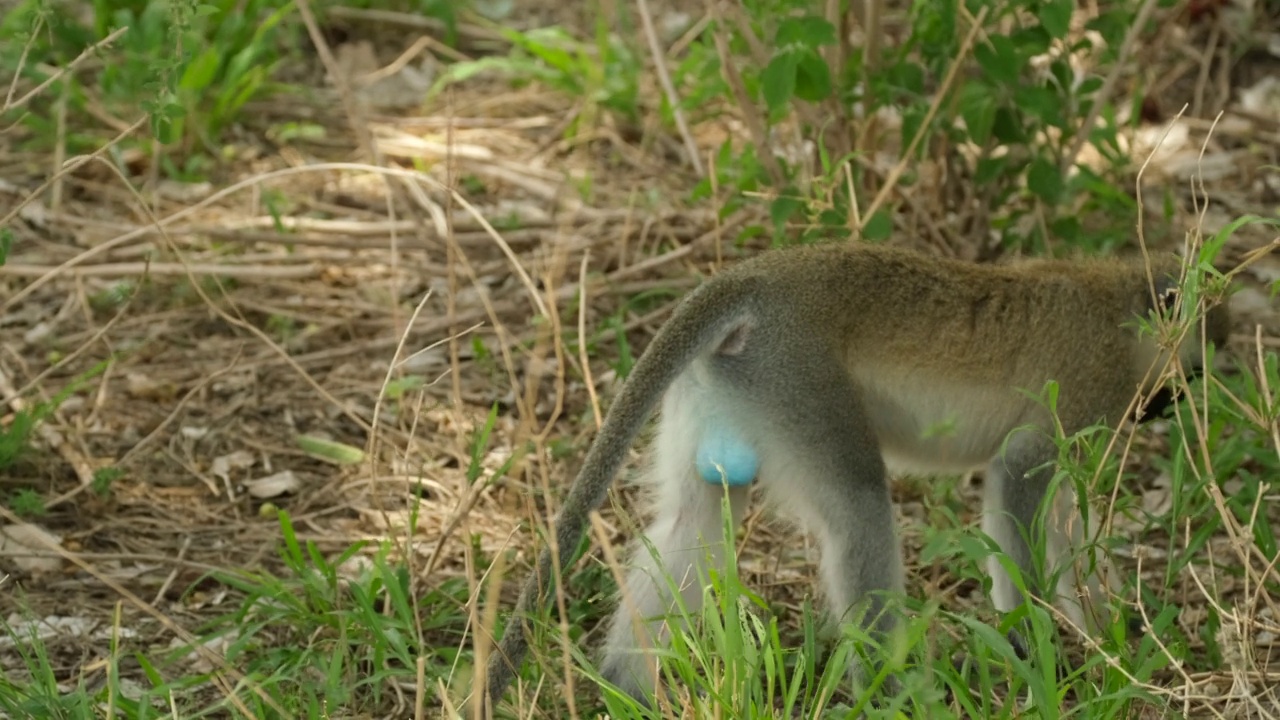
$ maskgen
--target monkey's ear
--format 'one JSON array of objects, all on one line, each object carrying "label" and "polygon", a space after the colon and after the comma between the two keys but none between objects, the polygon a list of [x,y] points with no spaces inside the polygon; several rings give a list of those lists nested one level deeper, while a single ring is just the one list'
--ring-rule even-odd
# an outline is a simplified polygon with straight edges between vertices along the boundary
[{"label": "monkey's ear", "polygon": [[1154,309],[1161,314],[1165,314],[1171,311],[1177,303],[1180,295],[1181,289],[1176,280],[1170,277],[1164,277],[1156,281],[1155,290],[1155,305]]},{"label": "monkey's ear", "polygon": [[734,356],[739,355],[744,351],[752,329],[752,322],[744,320],[735,326],[725,337],[716,348],[715,353],[724,356]]}]

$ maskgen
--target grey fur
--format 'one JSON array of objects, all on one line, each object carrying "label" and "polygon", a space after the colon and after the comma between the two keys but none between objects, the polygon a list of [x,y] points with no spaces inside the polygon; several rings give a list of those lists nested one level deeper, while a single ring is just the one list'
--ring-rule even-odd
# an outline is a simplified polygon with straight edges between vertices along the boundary
[{"label": "grey fur", "polygon": [[[886,632],[893,622],[868,592],[901,590],[903,571],[888,492],[888,469],[947,473],[988,465],[984,527],[1028,574],[1032,555],[1020,532],[1031,524],[1053,474],[1052,418],[1033,398],[1050,379],[1059,383],[1058,420],[1069,434],[1097,422],[1118,423],[1137,389],[1153,390],[1148,370],[1170,356],[1148,337],[1142,339],[1131,321],[1148,312],[1179,266],[1173,257],[1158,260],[1154,292],[1144,266],[1132,261],[1037,261],[1006,265],[977,265],[878,246],[835,243],[769,252],[730,269],[691,292],[651,342],[611,408],[555,523],[561,565],[569,561],[592,510],[598,507],[644,421],[661,399],[664,406],[650,475],[658,490],[655,519],[646,532],[662,563],[658,568],[644,547],[635,551],[623,598],[603,648],[601,667],[606,677],[636,697],[647,698],[654,690],[646,648],[661,631],[671,599],[665,575],[675,580],[690,611],[696,611],[709,563],[720,563],[720,500],[724,491],[699,479],[692,466],[697,430],[712,409],[733,420],[762,457],[758,482],[820,540],[824,587],[838,617],[858,605]],[[521,593],[514,619],[489,665],[487,699],[496,705],[527,652],[525,615],[543,603],[553,567],[547,550]],[[1084,535],[1069,493],[1060,491],[1044,522],[1051,557],[1065,557]],[[991,565],[997,609],[1008,610],[1021,601],[1001,566]],[[1091,572],[1075,615],[1092,625],[1102,586]],[[1229,323],[1224,305],[1207,312],[1208,338],[1221,346]],[[737,487],[729,491],[735,523],[745,513],[747,491]],[[1187,367],[1201,364],[1197,338],[1177,350]],[[952,434],[930,432],[950,422]]]}]

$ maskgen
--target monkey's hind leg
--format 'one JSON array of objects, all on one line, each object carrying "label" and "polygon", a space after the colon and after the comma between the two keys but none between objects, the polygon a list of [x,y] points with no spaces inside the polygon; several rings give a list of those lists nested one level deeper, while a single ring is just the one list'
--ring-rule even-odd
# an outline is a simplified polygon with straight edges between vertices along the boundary
[{"label": "monkey's hind leg", "polygon": [[[601,655],[600,669],[604,677],[637,699],[647,700],[656,692],[656,665],[650,649],[665,646],[671,630],[666,623],[678,623],[678,609],[671,592],[672,583],[679,589],[681,600],[691,616],[699,612],[709,569],[725,562],[721,505],[726,487],[703,480],[695,460],[700,444],[709,427],[704,409],[715,404],[717,398],[688,382],[677,382],[666,395],[653,453],[650,481],[656,484],[656,504],[653,523],[644,532],[654,552],[642,543],[637,543]],[[742,522],[748,502],[749,485],[739,484],[728,487],[732,518],[735,527]]]},{"label": "monkey's hind leg", "polygon": [[[1056,457],[1056,448],[1049,438],[1038,430],[1025,429],[1014,432],[1008,439],[1004,454],[991,462],[984,485],[983,531],[994,539],[1018,568],[1029,591],[1043,600],[1057,603],[1072,623],[1094,636],[1106,624],[1104,578],[1110,579],[1102,559],[1091,550],[1076,554],[1094,534],[1096,522],[1091,514],[1088,528],[1078,511],[1074,489],[1068,482],[1060,483],[1053,498],[1043,511],[1043,523],[1033,524],[1051,488],[1054,470],[1050,464]],[[999,612],[1010,612],[1023,602],[1023,596],[995,556],[988,560],[988,571],[993,583],[993,603]],[[1029,540],[1042,542],[1044,565],[1038,569]]]},{"label": "monkey's hind leg", "polygon": [[[876,434],[855,386],[837,363],[815,367],[811,360],[804,373],[792,373],[788,383],[772,383],[765,392],[778,394],[764,405],[785,409],[772,434],[776,444],[762,446],[761,484],[820,542],[820,575],[832,613],[839,623],[858,622],[877,643],[890,640],[899,617],[885,595],[903,593],[903,566],[884,461]],[[867,669],[855,660],[848,670],[856,683],[865,679]],[[817,350],[808,357],[821,357]]]}]

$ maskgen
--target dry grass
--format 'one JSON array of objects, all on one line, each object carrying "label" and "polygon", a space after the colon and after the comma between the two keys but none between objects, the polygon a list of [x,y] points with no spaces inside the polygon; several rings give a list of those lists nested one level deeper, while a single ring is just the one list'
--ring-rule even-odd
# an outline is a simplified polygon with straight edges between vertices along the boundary
[{"label": "dry grass", "polygon": [[[98,158],[53,158],[20,152],[18,135],[0,136],[0,225],[15,233],[14,254],[0,272],[0,420],[4,424],[27,398],[48,399],[107,357],[112,360],[44,424],[35,451],[0,478],[1,488],[36,487],[50,513],[37,521],[59,537],[63,553],[35,546],[27,558],[78,559],[17,576],[22,593],[0,592],[0,614],[23,607],[140,632],[143,646],[160,646],[226,608],[217,587],[191,587],[210,568],[277,568],[278,524],[264,504],[287,506],[302,537],[333,553],[360,539],[394,538],[420,589],[453,577],[477,583],[476,557],[522,547],[519,563],[531,561],[529,523],[544,524],[581,453],[556,453],[557,443],[583,449],[615,384],[609,362],[619,351],[603,320],[617,316],[631,345],[639,349],[694,278],[759,247],[735,248],[736,231],[768,220],[754,207],[718,220],[715,200],[695,207],[683,202],[697,174],[672,156],[679,143],[652,123],[620,128],[607,115],[568,140],[563,129],[585,109],[579,99],[479,79],[458,86],[424,109],[383,113],[361,106],[352,87],[319,86],[315,103],[267,102],[254,107],[217,189],[149,182],[141,157],[123,168]],[[1148,176],[1152,188],[1167,184],[1177,199],[1174,227],[1220,227],[1236,213],[1274,208],[1280,189],[1273,167],[1280,158],[1280,122],[1237,107],[1233,74],[1213,71],[1221,33],[1194,30],[1136,50],[1140,64],[1171,97],[1180,83],[1192,83],[1184,150],[1198,155],[1217,109],[1229,108],[1194,166],[1161,158]],[[1234,707],[1226,698],[1237,683],[1280,686],[1280,613],[1258,582],[1276,576],[1275,559],[1250,556],[1224,536],[1213,541],[1215,566],[1248,572],[1204,578],[1193,571],[1183,585],[1190,629],[1213,597],[1238,625],[1223,630],[1225,646],[1249,651],[1212,674],[1171,671],[1167,696],[1192,716],[1213,708],[1226,717],[1259,717],[1265,707]],[[986,252],[970,230],[987,227],[980,202],[957,201],[941,157],[922,163],[909,197],[898,196],[900,236],[938,252],[974,257]],[[813,554],[786,529],[752,514],[743,533],[742,578],[794,618],[813,585]],[[981,607],[980,590],[916,559],[928,501],[918,485],[902,482],[899,489],[913,592],[942,598],[950,608]],[[1280,345],[1280,317],[1256,288],[1279,268],[1274,258],[1261,258],[1239,277],[1255,289],[1232,346],[1245,358]],[[518,457],[502,483],[469,482],[470,448],[490,406],[499,416],[481,465],[489,472]],[[696,121],[688,133],[706,158],[716,139],[745,133],[742,109],[729,109],[721,119]],[[298,448],[300,432],[367,449],[362,464],[335,465]],[[300,119],[323,126],[324,141],[271,142],[263,134],[266,124]],[[1214,204],[1199,213],[1187,182],[1194,167],[1231,168],[1207,181]],[[57,659],[80,664],[86,640],[74,635],[50,642]],[[1234,262],[1270,238],[1248,227],[1227,247]],[[124,588],[160,622],[141,622],[137,604],[116,618],[116,588]],[[382,396],[388,380],[419,377],[424,385],[395,401]],[[284,471],[296,480],[282,496],[253,482]],[[96,470],[122,470],[106,496],[92,490]],[[498,40],[468,25],[464,53]],[[896,154],[865,159],[883,177],[893,176]],[[393,63],[411,44],[378,50],[379,63]],[[646,291],[665,291],[638,310],[625,301]],[[345,77],[333,53],[320,54],[333,79]],[[610,540],[620,544],[627,535],[606,511]],[[146,125],[129,121],[119,136],[138,135]]]}]

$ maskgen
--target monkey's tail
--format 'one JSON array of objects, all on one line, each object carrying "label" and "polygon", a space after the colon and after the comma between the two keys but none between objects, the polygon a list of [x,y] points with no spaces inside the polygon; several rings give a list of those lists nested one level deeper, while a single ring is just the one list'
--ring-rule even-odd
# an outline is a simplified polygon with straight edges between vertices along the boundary
[{"label": "monkey's tail", "polygon": [[[655,336],[634,367],[628,380],[611,406],[555,521],[556,548],[561,569],[570,562],[585,530],[589,513],[603,502],[607,490],[644,423],[670,385],[698,357],[719,344],[754,315],[753,308],[762,288],[752,276],[721,277],[702,285],[689,294]],[[531,609],[539,607],[552,578],[554,567],[550,548],[545,548],[532,578],[524,585],[513,618],[520,627],[508,627],[486,670],[490,706],[496,706],[523,660],[527,650],[527,617]]]}]

